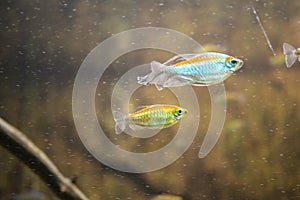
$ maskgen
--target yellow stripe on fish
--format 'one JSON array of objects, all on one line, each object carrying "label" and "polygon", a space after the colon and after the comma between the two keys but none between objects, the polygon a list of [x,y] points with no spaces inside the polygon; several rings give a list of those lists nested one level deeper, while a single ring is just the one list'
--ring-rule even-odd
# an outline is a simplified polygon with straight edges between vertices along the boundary
[{"label": "yellow stripe on fish", "polygon": [[[216,57],[198,57],[188,60],[182,61],[174,65],[173,67],[177,67],[190,64],[194,64],[199,62],[212,61],[221,60],[224,58]],[[227,58],[231,58],[233,57],[229,57]]]}]

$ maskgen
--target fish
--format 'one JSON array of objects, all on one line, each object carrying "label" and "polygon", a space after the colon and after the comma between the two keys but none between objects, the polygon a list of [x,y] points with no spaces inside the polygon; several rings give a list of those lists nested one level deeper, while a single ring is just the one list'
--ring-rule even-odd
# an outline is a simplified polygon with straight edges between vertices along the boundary
[{"label": "fish", "polygon": [[152,200],[182,200],[182,197],[178,196],[164,194],[162,195],[155,196],[154,198],[150,199]]},{"label": "fish", "polygon": [[172,87],[178,87],[186,85],[203,86],[207,86],[220,83],[229,77],[235,72],[241,68],[243,64],[242,60],[222,53],[212,52],[206,52],[199,54],[182,54],[175,56],[164,63],[163,64],[156,61],[151,61],[151,73],[144,75],[146,76],[138,77],[137,78],[138,83],[146,86],[151,85],[155,85],[159,91],[165,88]]},{"label": "fish", "polygon": [[285,62],[287,67],[289,68],[294,64],[297,59],[298,59],[299,63],[300,61],[300,48],[297,48],[297,49],[291,45],[287,43],[283,43],[283,52],[285,56]]},{"label": "fish", "polygon": [[172,126],[178,122],[181,118],[187,114],[187,109],[183,108],[173,105],[161,104],[156,104],[154,105],[149,105],[138,107],[136,111],[127,115],[126,115],[119,111],[113,111],[114,120],[116,124],[115,125],[115,133],[118,134],[122,133],[125,129],[128,124],[133,131],[139,130],[143,128],[158,129],[167,128]]}]

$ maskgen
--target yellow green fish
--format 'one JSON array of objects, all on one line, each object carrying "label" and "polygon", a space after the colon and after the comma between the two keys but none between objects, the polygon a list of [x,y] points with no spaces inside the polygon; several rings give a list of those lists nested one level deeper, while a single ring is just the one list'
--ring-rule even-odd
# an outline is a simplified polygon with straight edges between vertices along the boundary
[{"label": "yellow green fish", "polygon": [[233,74],[233,73],[241,68],[244,62],[241,60],[225,54],[213,52],[207,52],[200,54],[184,54],[178,55],[172,58],[166,62],[162,64],[155,61],[151,62],[151,73],[148,74],[142,77],[137,77],[138,83],[145,85],[155,85],[158,90],[168,87],[175,87],[187,85],[206,86],[216,84],[221,82]]},{"label": "yellow green fish", "polygon": [[137,130],[144,127],[155,129],[167,128],[175,124],[186,114],[187,114],[187,110],[174,105],[158,104],[153,105],[138,107],[137,111],[126,115],[118,111],[114,111],[113,114],[115,122],[116,122],[115,129],[116,134],[119,134],[125,130],[127,123],[132,130]]}]

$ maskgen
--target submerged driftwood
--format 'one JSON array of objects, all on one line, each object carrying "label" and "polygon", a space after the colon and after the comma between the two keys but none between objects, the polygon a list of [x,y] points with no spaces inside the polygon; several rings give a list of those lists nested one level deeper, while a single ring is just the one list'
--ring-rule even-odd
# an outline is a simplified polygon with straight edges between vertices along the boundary
[{"label": "submerged driftwood", "polygon": [[1,118],[0,119],[0,144],[23,162],[37,174],[56,195],[62,199],[67,200],[88,200],[85,194],[73,183],[71,179],[64,176],[55,165],[44,152],[37,147],[26,135],[17,129]]},{"label": "submerged driftwood", "polygon": [[[17,157],[42,179],[51,190],[60,198],[64,200],[89,200],[86,196],[72,181],[72,179],[65,177],[59,170],[56,166],[43,151],[38,148],[25,134],[10,124],[0,117],[0,145],[5,148]],[[144,179],[140,175],[136,174],[127,174],[129,179],[131,179],[135,182],[138,182],[141,190],[148,194],[158,194],[153,198],[156,199],[181,200],[182,198],[177,196],[161,195],[157,195],[165,192],[149,187],[143,187],[144,184],[148,185]],[[125,174],[127,173],[118,172],[121,174]]]}]

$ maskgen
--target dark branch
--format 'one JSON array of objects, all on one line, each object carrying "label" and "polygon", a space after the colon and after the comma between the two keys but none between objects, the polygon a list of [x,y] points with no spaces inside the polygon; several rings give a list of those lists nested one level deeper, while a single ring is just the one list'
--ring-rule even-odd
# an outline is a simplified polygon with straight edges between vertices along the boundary
[{"label": "dark branch", "polygon": [[37,174],[56,195],[62,199],[67,200],[89,200],[81,191],[77,186],[73,184],[71,179],[65,177],[43,151],[42,151],[24,134],[1,118],[0,119],[0,145],[4,147],[23,162]]}]

